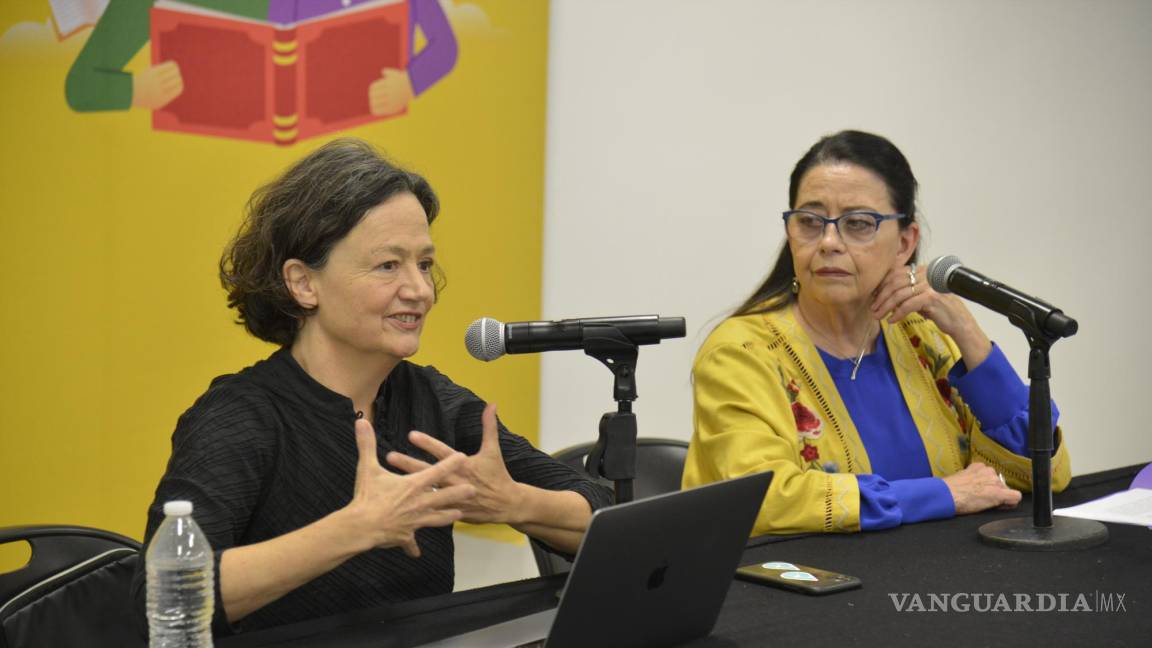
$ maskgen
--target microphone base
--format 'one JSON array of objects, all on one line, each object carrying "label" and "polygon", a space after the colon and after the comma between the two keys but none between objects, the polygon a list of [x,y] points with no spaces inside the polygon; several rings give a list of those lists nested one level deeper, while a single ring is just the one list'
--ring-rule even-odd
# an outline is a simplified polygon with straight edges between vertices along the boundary
[{"label": "microphone base", "polygon": [[1023,517],[1000,520],[982,525],[979,529],[979,536],[982,543],[999,548],[1021,551],[1070,551],[1086,549],[1100,545],[1108,540],[1109,534],[1106,526],[1098,521],[1057,516],[1052,519],[1052,527],[1036,527],[1031,517]]}]

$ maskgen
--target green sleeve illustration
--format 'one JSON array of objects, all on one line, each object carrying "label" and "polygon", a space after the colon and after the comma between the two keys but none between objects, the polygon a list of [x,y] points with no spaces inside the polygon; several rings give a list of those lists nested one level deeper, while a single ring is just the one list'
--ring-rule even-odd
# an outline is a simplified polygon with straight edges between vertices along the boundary
[{"label": "green sleeve illustration", "polygon": [[[126,110],[132,105],[133,76],[122,69],[150,39],[150,10],[153,0],[111,0],[70,70],[65,83],[65,95],[70,108],[79,112]],[[213,10],[251,18],[265,19],[267,15],[269,0],[196,0],[186,3]]]}]

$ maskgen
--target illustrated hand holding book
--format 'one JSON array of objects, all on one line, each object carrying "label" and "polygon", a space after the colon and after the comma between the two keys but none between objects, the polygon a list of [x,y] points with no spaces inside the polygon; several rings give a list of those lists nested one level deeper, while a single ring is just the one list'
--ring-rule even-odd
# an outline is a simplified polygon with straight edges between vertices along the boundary
[{"label": "illustrated hand holding book", "polygon": [[[325,133],[342,130],[387,117],[375,115],[370,111],[369,88],[385,69],[406,69],[409,51],[408,4],[402,0],[375,0],[293,23],[277,24],[236,16],[170,0],[159,0],[151,11],[152,63],[174,60],[179,66],[185,90],[175,99],[152,114],[154,129],[286,144]],[[403,115],[404,109],[387,116]]]}]

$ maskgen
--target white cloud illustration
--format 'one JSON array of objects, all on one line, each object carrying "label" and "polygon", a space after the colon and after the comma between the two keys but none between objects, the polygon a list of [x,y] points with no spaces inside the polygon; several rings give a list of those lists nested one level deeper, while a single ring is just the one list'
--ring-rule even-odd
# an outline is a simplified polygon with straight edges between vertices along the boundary
[{"label": "white cloud illustration", "polygon": [[0,49],[9,50],[14,49],[21,50],[38,49],[44,47],[53,47],[58,43],[51,18],[47,18],[43,23],[27,21],[14,24],[0,36]]},{"label": "white cloud illustration", "polygon": [[440,4],[453,28],[457,34],[488,35],[495,35],[500,31],[494,29],[489,18],[482,8],[474,4],[457,2],[453,0],[440,0]]}]

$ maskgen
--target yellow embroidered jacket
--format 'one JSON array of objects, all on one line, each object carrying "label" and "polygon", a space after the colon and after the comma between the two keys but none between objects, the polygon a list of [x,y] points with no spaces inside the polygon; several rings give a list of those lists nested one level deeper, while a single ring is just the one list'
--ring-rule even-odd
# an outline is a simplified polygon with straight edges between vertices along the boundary
[{"label": "yellow embroidered jacket", "polygon": [[[816,347],[797,321],[790,305],[770,312],[729,318],[713,331],[699,351],[694,363],[694,433],[682,477],[685,488],[771,469],[775,474],[752,533],[847,532],[860,530],[860,493],[856,474],[871,473],[868,455]],[[946,477],[977,461],[1000,471],[1011,488],[1031,490],[1031,460],[1014,454],[983,434],[979,423],[947,381],[948,370],[961,358],[956,344],[930,321],[914,313],[895,325],[880,324],[903,396],[924,444],[934,477]],[[1053,490],[1062,490],[1070,480],[1070,460],[1058,426],[1056,430],[1057,451],[1053,461]]]}]

